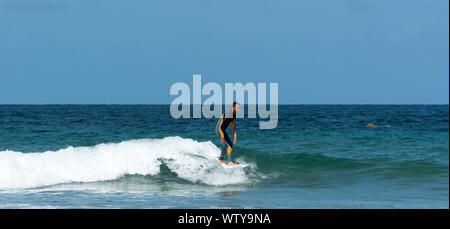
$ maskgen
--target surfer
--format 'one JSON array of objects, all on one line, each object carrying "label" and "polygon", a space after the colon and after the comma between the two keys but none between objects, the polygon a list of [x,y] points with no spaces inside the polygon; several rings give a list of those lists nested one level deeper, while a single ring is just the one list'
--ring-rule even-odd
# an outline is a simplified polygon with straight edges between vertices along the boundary
[{"label": "surfer", "polygon": [[[235,128],[235,124],[236,114],[238,111],[239,113],[240,105],[238,102],[234,102],[231,110],[226,111],[221,117],[218,121],[217,125],[216,126],[216,133],[221,139],[222,149],[221,154],[219,158],[219,163],[221,164],[225,163],[224,158],[226,153],[228,156],[228,160],[227,165],[231,166],[235,166],[238,164],[233,163],[231,159],[231,152],[234,144],[236,144],[237,140],[237,136]],[[231,142],[231,141],[226,131],[226,130],[230,123],[232,124],[232,129],[234,136],[234,142]]]}]

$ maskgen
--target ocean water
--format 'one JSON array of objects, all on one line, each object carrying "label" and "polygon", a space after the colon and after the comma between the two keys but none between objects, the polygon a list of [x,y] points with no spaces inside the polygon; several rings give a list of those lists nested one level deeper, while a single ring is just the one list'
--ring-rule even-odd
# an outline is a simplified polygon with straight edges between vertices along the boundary
[{"label": "ocean water", "polygon": [[[0,208],[334,208],[449,208],[449,105],[283,105],[279,107],[279,119],[277,128],[270,130],[259,130],[259,119],[238,119],[236,125],[238,133],[238,143],[233,150],[232,157],[238,162],[251,164],[247,168],[224,169],[216,163],[220,152],[220,141],[214,131],[216,119],[172,119],[168,105],[0,105]],[[365,127],[371,122],[378,127]]]}]

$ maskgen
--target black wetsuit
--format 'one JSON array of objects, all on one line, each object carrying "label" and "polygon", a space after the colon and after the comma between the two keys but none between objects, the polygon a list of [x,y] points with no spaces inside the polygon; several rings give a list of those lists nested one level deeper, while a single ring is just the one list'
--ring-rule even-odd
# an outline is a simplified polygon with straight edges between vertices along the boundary
[{"label": "black wetsuit", "polygon": [[228,161],[231,161],[231,153],[233,145],[233,143],[229,137],[226,131],[226,130],[230,123],[232,124],[232,130],[234,134],[236,137],[235,124],[236,113],[230,114],[231,111],[229,111],[222,115],[222,116],[219,120],[216,127],[216,132],[220,137],[225,139],[225,143],[223,145],[222,151],[219,160],[223,160],[225,156],[226,153],[228,153]]}]

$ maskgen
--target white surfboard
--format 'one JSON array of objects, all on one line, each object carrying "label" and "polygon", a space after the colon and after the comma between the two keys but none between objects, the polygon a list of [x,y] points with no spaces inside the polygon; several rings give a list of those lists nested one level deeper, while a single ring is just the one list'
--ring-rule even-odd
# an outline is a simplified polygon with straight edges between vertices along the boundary
[{"label": "white surfboard", "polygon": [[228,165],[225,163],[221,163],[220,165],[224,168],[228,168],[226,169],[233,168],[243,168],[249,166],[249,164],[237,164],[233,166]]}]

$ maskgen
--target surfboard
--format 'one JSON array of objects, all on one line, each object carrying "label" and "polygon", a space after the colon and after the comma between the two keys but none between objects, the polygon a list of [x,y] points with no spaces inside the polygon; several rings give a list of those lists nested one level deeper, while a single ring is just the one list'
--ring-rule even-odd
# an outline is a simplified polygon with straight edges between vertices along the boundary
[{"label": "surfboard", "polygon": [[249,166],[249,164],[238,164],[234,166],[230,166],[225,163],[221,163],[220,165],[224,168],[228,168],[226,169],[233,168],[243,168]]}]

